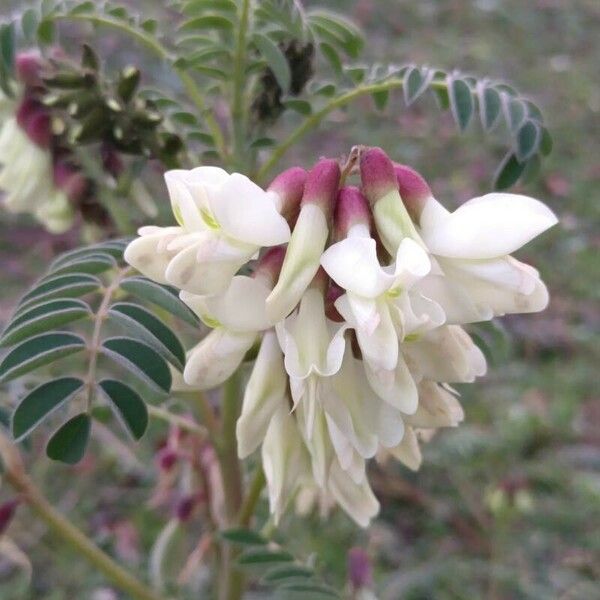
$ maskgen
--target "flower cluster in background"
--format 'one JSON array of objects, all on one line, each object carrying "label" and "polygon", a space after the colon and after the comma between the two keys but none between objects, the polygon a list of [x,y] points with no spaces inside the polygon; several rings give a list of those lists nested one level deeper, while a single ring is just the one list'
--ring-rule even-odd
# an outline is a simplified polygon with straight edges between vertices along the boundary
[{"label": "flower cluster in background", "polygon": [[9,211],[15,213],[30,213],[52,233],[61,233],[71,227],[74,216],[73,203],[79,201],[88,190],[89,183],[64,153],[55,148],[50,110],[43,104],[40,91],[42,86],[41,73],[44,67],[44,61],[37,52],[23,52],[16,56],[15,66],[18,82],[15,87],[16,99],[0,97],[0,169],[0,192],[4,192],[3,205]]},{"label": "flower cluster in background", "polygon": [[[548,293],[536,270],[509,255],[557,222],[552,212],[536,199],[498,192],[470,200],[451,214],[435,199],[423,178],[412,169],[395,163],[379,148],[362,148],[353,154],[343,169],[335,159],[321,159],[309,172],[297,167],[282,172],[265,191],[243,175],[213,167],[168,171],[166,180],[177,225],[169,227],[144,226],[124,254],[128,262],[151,279],[178,287],[181,297],[212,331],[189,352],[183,376],[187,385],[203,388],[216,387],[232,376],[254,345],[261,345],[247,384],[237,429],[239,454],[242,459],[260,448],[268,486],[271,511],[277,520],[294,497],[302,510],[317,502],[322,506],[340,505],[360,526],[366,526],[380,508],[365,474],[367,459],[393,457],[415,470],[421,463],[419,441],[441,427],[456,426],[464,417],[452,384],[470,382],[487,371],[484,355],[461,326],[506,314],[541,311],[548,303]],[[360,175],[357,187],[348,184],[356,164]]]}]

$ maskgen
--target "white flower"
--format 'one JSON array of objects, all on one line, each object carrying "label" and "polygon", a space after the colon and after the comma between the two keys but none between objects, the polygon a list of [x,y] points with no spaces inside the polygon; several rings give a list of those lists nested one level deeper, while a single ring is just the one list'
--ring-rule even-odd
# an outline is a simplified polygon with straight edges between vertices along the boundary
[{"label": "white flower", "polygon": [[430,269],[430,262],[426,253],[417,243],[410,239],[404,239],[398,248],[394,264],[381,268],[377,255],[376,243],[364,225],[355,225],[351,229],[347,238],[329,247],[325,252],[321,260],[323,267],[336,283],[346,290],[346,294],[336,301],[336,308],[349,324],[356,329],[359,344],[364,358],[372,368],[390,370],[396,368],[398,353],[398,341],[411,334],[441,325],[446,318],[440,306],[418,293],[412,293],[411,289],[417,281],[427,275]]},{"label": "white flower", "polygon": [[141,229],[139,237],[126,248],[125,259],[144,274],[158,281],[167,282],[181,289],[198,295],[217,294],[226,290],[235,274],[260,248],[282,244],[289,240],[290,232],[286,221],[276,210],[273,193],[266,192],[243,175],[237,173],[229,174],[218,167],[200,167],[190,171],[174,170],[165,174],[173,211],[180,227]]},{"label": "white flower", "polygon": [[62,233],[72,225],[73,217],[73,210],[66,193],[56,187],[53,182],[53,166],[50,152],[33,141],[18,123],[16,117],[12,116],[7,119],[0,128],[0,192],[4,192],[3,204],[9,212],[18,213],[24,212],[31,213],[52,233]]},{"label": "white flower", "polygon": [[408,167],[396,166],[396,172],[403,199],[418,222],[420,235],[435,263],[430,275],[419,282],[416,287],[424,294],[437,301],[443,306],[449,323],[465,323],[486,320],[509,313],[537,312],[544,309],[548,302],[548,293],[536,270],[509,255],[557,223],[557,217],[542,203],[527,196],[504,193],[492,193],[470,200],[451,213],[435,199],[426,183],[418,174]]}]

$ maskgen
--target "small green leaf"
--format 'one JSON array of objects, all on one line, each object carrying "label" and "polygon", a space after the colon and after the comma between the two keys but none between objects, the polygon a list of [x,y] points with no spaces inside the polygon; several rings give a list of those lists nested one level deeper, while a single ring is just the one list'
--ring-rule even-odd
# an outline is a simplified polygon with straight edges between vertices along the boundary
[{"label": "small green leaf", "polygon": [[390,95],[388,90],[381,90],[372,94],[373,101],[377,110],[381,111],[385,110],[389,100]]},{"label": "small green leaf", "polygon": [[193,16],[206,10],[231,13],[232,14],[236,14],[237,10],[237,6],[234,0],[192,0],[186,3],[185,3],[182,9],[182,13],[187,16]]},{"label": "small green leaf", "polygon": [[4,358],[0,365],[0,382],[7,382],[39,367],[80,351],[85,348],[85,341],[79,336],[65,332],[43,334],[26,340],[11,350]]},{"label": "small green leaf", "polygon": [[538,123],[532,120],[528,120],[518,129],[516,141],[517,142],[516,151],[517,158],[521,162],[526,161],[537,152],[541,139],[541,129]]},{"label": "small green leaf", "polygon": [[7,346],[12,345],[32,336],[87,317],[91,314],[88,305],[82,301],[70,299],[53,300],[36,306],[19,314],[7,327],[0,338],[0,346]]},{"label": "small green leaf", "polygon": [[509,188],[516,183],[523,173],[526,163],[520,163],[512,151],[511,151],[504,158],[498,169],[494,179],[494,188],[498,190],[503,190]]},{"label": "small green leaf", "polygon": [[184,32],[222,30],[229,30],[233,29],[234,25],[233,21],[225,16],[217,15],[206,15],[187,20],[180,26],[179,31]]},{"label": "small green leaf", "polygon": [[55,27],[54,23],[51,19],[47,18],[41,21],[37,29],[37,36],[38,40],[41,45],[50,45],[54,42],[55,34]]},{"label": "small green leaf", "polygon": [[72,418],[60,427],[53,435],[47,444],[46,451],[48,457],[54,460],[73,465],[79,462],[83,457],[89,441],[91,426],[91,419],[89,415],[85,413],[81,413]]},{"label": "small green leaf", "polygon": [[185,361],[185,351],[176,335],[159,319],[146,309],[138,305],[131,303],[121,302],[112,305],[109,310],[109,315],[123,325],[137,334],[165,358],[182,371]]},{"label": "small green leaf", "polygon": [[144,277],[139,276],[135,276],[126,279],[121,282],[120,287],[132,295],[140,299],[145,300],[162,308],[171,314],[193,326],[198,326],[199,321],[192,311],[179,299],[177,292],[174,288],[154,282]]},{"label": "small green leaf", "polygon": [[549,155],[552,151],[553,145],[553,141],[550,133],[546,127],[542,128],[542,133],[540,145],[540,153],[545,156]]},{"label": "small green leaf", "polygon": [[27,41],[31,41],[34,37],[38,26],[39,21],[39,17],[37,11],[32,8],[28,8],[23,14],[21,18],[21,26],[24,36]]},{"label": "small green leaf", "polygon": [[269,570],[263,577],[263,581],[266,583],[274,583],[283,581],[287,579],[309,578],[315,575],[313,570],[303,566],[297,565],[282,565]]},{"label": "small green leaf", "polygon": [[230,542],[238,544],[255,546],[258,545],[265,545],[269,542],[255,531],[244,528],[237,528],[223,531],[220,533],[221,537]]},{"label": "small green leaf", "polygon": [[255,33],[252,38],[254,44],[265,61],[273,73],[279,85],[286,94],[289,90],[291,79],[291,74],[288,62],[284,54],[278,46],[265,35],[259,33]]},{"label": "small green leaf", "polygon": [[127,337],[114,337],[105,340],[102,346],[103,352],[118,363],[155,389],[166,393],[170,390],[172,379],[170,371],[165,361],[156,351],[146,344]]},{"label": "small green leaf", "polygon": [[15,47],[15,27],[13,22],[3,23],[0,27],[0,60],[8,73],[13,73],[14,69]]},{"label": "small green leaf", "polygon": [[53,271],[53,274],[78,273],[95,274],[99,274],[117,266],[115,259],[109,254],[97,253],[99,254],[90,254],[86,256],[77,258],[71,261],[65,262]]},{"label": "small green leaf", "polygon": [[184,125],[193,126],[199,124],[195,115],[189,112],[183,111],[176,111],[178,112],[173,112],[170,116],[172,120],[176,122]]},{"label": "small green leaf", "polygon": [[294,558],[290,553],[282,550],[266,550],[255,548],[251,548],[243,552],[238,559],[238,563],[241,565],[250,565],[263,564],[278,563],[293,562]]},{"label": "small green leaf", "polygon": [[490,131],[498,121],[498,117],[501,115],[502,101],[499,92],[492,87],[487,87],[483,85],[479,88],[478,92],[480,107],[480,114],[483,127],[485,131]]},{"label": "small green leaf", "polygon": [[339,55],[333,46],[327,43],[323,42],[319,44],[320,51],[327,60],[337,75],[341,75],[342,73],[343,66]]},{"label": "small green leaf", "polygon": [[277,141],[272,138],[266,137],[262,137],[252,141],[249,147],[253,149],[258,149],[270,147],[274,146]]},{"label": "small green leaf", "polygon": [[148,422],[148,413],[146,405],[139,395],[132,389],[128,386],[118,381],[109,379],[105,379],[98,384],[111,402],[117,413],[127,429],[136,440],[139,440],[144,434],[147,428]]},{"label": "small green leaf", "polygon": [[470,86],[464,80],[450,76],[448,85],[449,91],[450,106],[455,120],[460,130],[464,131],[472,118],[474,107],[473,99]]},{"label": "small green leaf", "polygon": [[26,294],[22,298],[19,305],[19,313],[26,307],[54,298],[69,298],[78,297],[97,290],[102,286],[101,281],[96,277],[86,274],[67,274],[49,277],[43,280],[36,286]]},{"label": "small green leaf", "polygon": [[78,378],[64,377],[41,384],[34,389],[22,399],[12,415],[12,434],[16,441],[20,441],[24,438],[47,417],[55,410],[62,406],[84,387],[84,382]]},{"label": "small green leaf", "polygon": [[410,105],[416,100],[427,90],[433,74],[426,71],[423,73],[422,69],[415,67],[411,67],[405,72],[403,84],[403,89],[405,102],[408,107]]},{"label": "small green leaf", "polygon": [[54,270],[67,263],[84,258],[88,256],[98,256],[102,255],[106,257],[112,256],[116,261],[122,261],[124,250],[130,240],[111,240],[111,241],[75,249],[64,253],[57,257],[51,264],[50,271]]},{"label": "small green leaf", "polygon": [[315,583],[292,582],[282,584],[278,589],[297,594],[301,594],[300,598],[310,598],[316,600],[323,597],[332,598],[340,598],[339,594],[327,585]]},{"label": "small green leaf", "polygon": [[507,122],[511,131],[515,131],[522,125],[526,118],[527,112],[525,104],[519,99],[510,97],[506,93],[503,96]]},{"label": "small green leaf", "polygon": [[68,13],[74,15],[76,14],[80,14],[94,12],[94,2],[88,0],[74,6]]}]

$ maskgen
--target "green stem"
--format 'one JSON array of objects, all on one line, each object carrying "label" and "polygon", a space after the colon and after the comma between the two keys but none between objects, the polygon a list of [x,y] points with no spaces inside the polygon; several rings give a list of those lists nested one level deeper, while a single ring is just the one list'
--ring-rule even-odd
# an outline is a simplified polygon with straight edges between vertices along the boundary
[{"label": "green stem", "polygon": [[[221,438],[217,449],[221,470],[224,490],[226,519],[227,526],[234,526],[242,505],[242,476],[241,467],[237,452],[236,425],[240,409],[241,385],[241,375],[238,371],[232,375],[224,385],[222,403],[222,417]],[[238,600],[242,597],[245,585],[243,572],[235,566],[236,550],[229,545],[222,546],[219,593],[219,600]]]},{"label": "green stem", "polygon": [[58,537],[74,548],[79,556],[84,558],[100,571],[106,578],[130,597],[136,600],[166,600],[155,593],[133,575],[124,569],[90,540],[83,532],[76,527],[51,505],[38,489],[33,482],[24,472],[14,469],[7,469],[4,474],[5,479],[19,492],[30,507]]},{"label": "green stem", "polygon": [[251,0],[242,0],[240,5],[237,37],[234,58],[232,84],[232,99],[231,112],[233,132],[234,156],[235,166],[242,171],[245,159],[246,131],[247,121],[244,91],[247,79],[246,74],[246,60],[247,38],[251,10]]},{"label": "green stem", "polygon": [[[318,126],[325,117],[334,110],[342,107],[362,96],[384,91],[401,88],[403,85],[403,79],[390,79],[384,82],[362,85],[355,88],[337,97],[332,99],[319,110],[308,117],[284,140],[275,148],[269,158],[258,171],[256,175],[256,181],[262,181],[277,164],[283,156],[299,139]],[[433,82],[429,87],[436,88],[446,88],[445,82]]]},{"label": "green stem", "polygon": [[195,434],[201,438],[207,437],[208,433],[207,429],[191,420],[176,414],[175,414],[164,408],[151,405],[147,406],[149,415],[154,418],[176,426],[191,433]]},{"label": "green stem", "polygon": [[238,522],[241,527],[247,527],[249,526],[262,491],[266,483],[265,475],[261,465],[259,465],[256,471],[247,493],[239,513]]},{"label": "green stem", "polygon": [[[48,17],[54,20],[77,20],[111,28],[125,33],[136,40],[163,60],[173,60],[170,51],[166,48],[153,36],[141,30],[136,29],[123,20],[104,15],[81,13],[83,14],[55,14]],[[228,162],[228,154],[222,131],[212,112],[208,107],[199,86],[189,74],[183,68],[173,67],[191,101],[195,104],[205,122],[215,142],[216,149],[224,162]]]}]

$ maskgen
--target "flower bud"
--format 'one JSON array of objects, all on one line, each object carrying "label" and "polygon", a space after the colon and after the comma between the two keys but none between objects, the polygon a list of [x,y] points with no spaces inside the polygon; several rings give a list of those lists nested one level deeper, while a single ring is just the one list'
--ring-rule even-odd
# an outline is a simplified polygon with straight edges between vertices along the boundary
[{"label": "flower bud", "polygon": [[338,240],[343,239],[348,236],[350,229],[356,225],[364,225],[369,231],[370,227],[371,214],[368,202],[359,189],[353,186],[347,186],[339,189],[335,210],[334,220],[335,226],[335,236]]},{"label": "flower bud", "polygon": [[372,582],[372,572],[370,560],[367,554],[362,548],[354,547],[349,550],[348,555],[348,576],[353,589],[356,591],[369,586]]},{"label": "flower bud", "polygon": [[178,459],[178,454],[173,450],[166,447],[161,449],[157,455],[157,460],[159,468],[163,471],[170,471],[176,463]]},{"label": "flower bud", "polygon": [[54,166],[53,172],[54,182],[56,186],[65,192],[70,200],[75,202],[81,199],[85,195],[89,188],[89,183],[85,176],[82,172],[66,162],[62,160],[58,160]]},{"label": "flower bud", "polygon": [[120,176],[124,169],[124,164],[119,154],[114,147],[104,141],[101,147],[100,151],[103,169],[116,179]]},{"label": "flower bud", "polygon": [[16,73],[18,80],[28,86],[36,86],[41,84],[40,72],[41,72],[43,65],[42,58],[38,50],[30,50],[29,51],[19,52],[15,58],[15,65]]},{"label": "flower bud", "polygon": [[267,189],[267,191],[275,194],[275,205],[280,214],[291,224],[295,222],[297,218],[307,176],[306,170],[299,167],[293,167],[284,171],[275,177]]},{"label": "flower bud", "polygon": [[415,170],[408,166],[399,164],[395,164],[394,168],[395,170],[399,192],[403,202],[406,207],[409,214],[414,222],[418,223],[423,209],[427,201],[432,195],[430,187],[423,177]]},{"label": "flower bud", "polygon": [[329,236],[329,221],[331,217],[341,175],[338,163],[330,159],[321,159],[307,175],[300,212],[289,242],[285,258],[277,284],[267,299],[267,313],[272,322],[278,322],[287,316],[295,307],[318,270],[321,256]]},{"label": "flower bud", "polygon": [[281,270],[285,256],[286,251],[284,246],[276,246],[268,249],[260,258],[253,274],[254,277],[263,281],[272,289],[276,282]]},{"label": "flower bud", "polygon": [[15,513],[16,509],[20,503],[20,498],[15,498],[5,502],[0,506],[0,537],[8,527]]},{"label": "flower bud", "polygon": [[372,148],[361,154],[360,168],[363,191],[373,208],[374,221],[382,242],[390,254],[394,256],[402,240],[407,237],[411,238],[422,244],[420,237],[402,201],[398,188],[398,183],[394,165],[388,156],[379,148]]},{"label": "flower bud", "polygon": [[393,191],[397,191],[397,181],[393,162],[381,148],[373,147],[361,154],[360,161],[360,169],[362,188],[371,205],[375,205],[380,199],[384,198]]},{"label": "flower bud", "polygon": [[50,117],[44,106],[36,100],[32,98],[25,98],[17,110],[16,117],[19,125],[33,142],[42,148],[49,148],[51,137],[51,128]]},{"label": "flower bud", "polygon": [[175,513],[177,518],[180,522],[184,522],[189,521],[192,515],[194,509],[198,501],[197,497],[194,495],[187,495],[180,499],[177,503],[175,509]]}]

